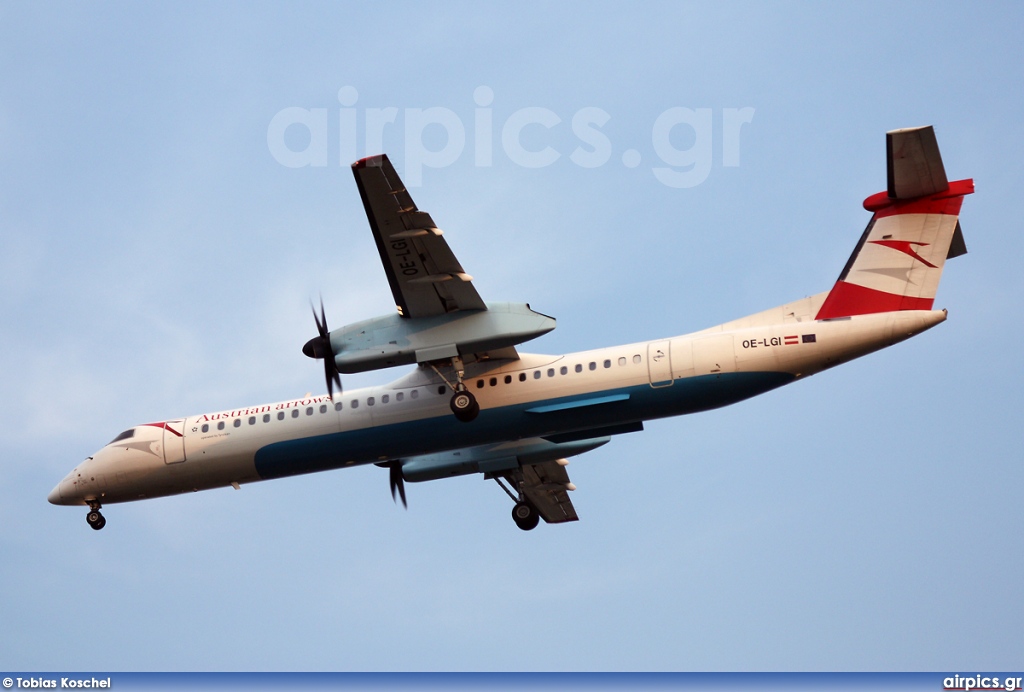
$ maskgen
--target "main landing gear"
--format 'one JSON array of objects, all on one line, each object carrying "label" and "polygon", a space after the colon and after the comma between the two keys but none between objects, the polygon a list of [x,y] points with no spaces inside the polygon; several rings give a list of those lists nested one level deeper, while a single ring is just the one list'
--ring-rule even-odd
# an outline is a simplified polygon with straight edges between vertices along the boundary
[{"label": "main landing gear", "polygon": [[87,514],[87,522],[92,529],[99,530],[103,528],[106,523],[106,519],[99,511],[101,507],[100,503],[92,500],[89,504],[90,510]]},{"label": "main landing gear", "polygon": [[504,484],[499,476],[492,476],[498,484],[509,496],[516,503],[512,510],[512,519],[521,530],[529,531],[539,526],[540,516],[538,510],[525,496],[522,490],[524,483],[522,468],[518,468],[505,474],[506,480],[517,488],[518,495],[514,493]]},{"label": "main landing gear", "polygon": [[528,531],[537,527],[541,518],[536,508],[528,502],[521,501],[516,503],[512,511],[512,517],[516,524],[521,530]]},{"label": "main landing gear", "polygon": [[474,395],[466,389],[465,384],[460,381],[457,385],[454,393],[450,401],[450,408],[457,419],[463,422],[470,422],[478,416],[480,409],[479,405]]},{"label": "main landing gear", "polygon": [[463,422],[470,422],[477,418],[481,408],[475,397],[467,388],[463,380],[465,372],[464,365],[461,357],[455,356],[450,360],[455,371],[456,381],[454,385],[446,379],[432,362],[431,366],[434,370],[454,392],[450,402],[450,408],[457,419]]}]

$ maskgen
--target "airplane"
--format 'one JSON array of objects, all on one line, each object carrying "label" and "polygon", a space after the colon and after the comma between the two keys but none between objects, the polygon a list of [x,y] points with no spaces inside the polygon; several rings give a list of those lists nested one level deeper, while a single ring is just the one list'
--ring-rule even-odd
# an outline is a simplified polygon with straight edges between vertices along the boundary
[{"label": "airplane", "polygon": [[[871,219],[831,290],[686,335],[559,355],[520,354],[516,346],[554,330],[557,321],[525,304],[484,302],[430,215],[418,208],[385,154],[352,163],[353,173],[398,311],[330,331],[322,301],[312,310],[318,333],[302,349],[305,355],[323,361],[327,393],[144,424],[129,428],[71,470],[48,495],[50,504],[88,506],[87,523],[95,530],[104,528],[103,505],[160,497],[367,464],[387,468],[392,498],[407,507],[405,484],[478,473],[495,481],[513,501],[512,518],[520,529],[579,520],[568,491],[576,490],[567,473],[568,459],[607,444],[613,436],[642,430],[644,421],[713,409],[745,400],[904,340],[945,321],[948,312],[932,308],[945,260],[967,253],[959,219],[963,197],[974,192],[973,179],[948,182],[932,126],[887,132],[887,189],[863,200]],[[389,384],[343,392],[340,375],[405,365],[416,368]]]}]

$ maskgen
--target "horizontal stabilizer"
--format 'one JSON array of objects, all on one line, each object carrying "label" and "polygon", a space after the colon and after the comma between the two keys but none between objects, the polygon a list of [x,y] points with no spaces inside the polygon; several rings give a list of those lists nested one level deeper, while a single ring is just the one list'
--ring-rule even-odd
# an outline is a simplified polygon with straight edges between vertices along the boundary
[{"label": "horizontal stabilizer", "polygon": [[949,187],[933,127],[927,126],[914,128],[899,129],[887,132],[887,158],[888,196],[893,199],[912,199],[945,191]]},{"label": "horizontal stabilizer", "polygon": [[964,255],[968,252],[960,224],[958,219],[954,232],[946,258],[946,259],[950,259]]}]

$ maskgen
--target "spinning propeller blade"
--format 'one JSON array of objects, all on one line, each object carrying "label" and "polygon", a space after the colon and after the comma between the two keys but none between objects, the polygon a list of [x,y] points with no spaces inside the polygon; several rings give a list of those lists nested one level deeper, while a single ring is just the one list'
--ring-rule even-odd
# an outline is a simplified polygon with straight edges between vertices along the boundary
[{"label": "spinning propeller blade", "polygon": [[389,478],[391,493],[394,500],[397,504],[397,500],[395,496],[396,488],[401,498],[404,508],[408,508],[404,486],[404,479],[401,470],[401,464],[398,460],[387,463],[389,470]]},{"label": "spinning propeller blade", "polygon": [[311,339],[303,346],[303,352],[307,357],[324,360],[325,379],[330,397],[333,401],[333,393],[334,385],[337,385],[339,393],[343,392],[340,378],[330,341],[330,332],[328,328],[322,296],[320,302],[320,315],[316,311],[315,306],[311,305],[318,332],[318,336]]}]

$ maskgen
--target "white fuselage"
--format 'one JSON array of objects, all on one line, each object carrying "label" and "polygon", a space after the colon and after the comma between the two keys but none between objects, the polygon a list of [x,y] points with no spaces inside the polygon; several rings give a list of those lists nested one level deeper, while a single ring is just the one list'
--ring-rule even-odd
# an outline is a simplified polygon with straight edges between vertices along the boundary
[{"label": "white fuselage", "polygon": [[468,423],[455,420],[449,408],[451,371],[438,373],[424,366],[387,385],[299,399],[193,416],[135,427],[75,467],[49,494],[50,503],[69,505],[122,502],[246,483],[346,466],[404,459],[473,445],[594,430],[595,436],[646,420],[715,408],[739,401],[908,338],[945,320],[945,311],[901,311],[817,321],[813,318],[824,296],[816,296],[713,328],[679,337],[556,356],[522,354],[519,360],[482,362],[467,366],[465,382],[482,408],[478,419]]}]

